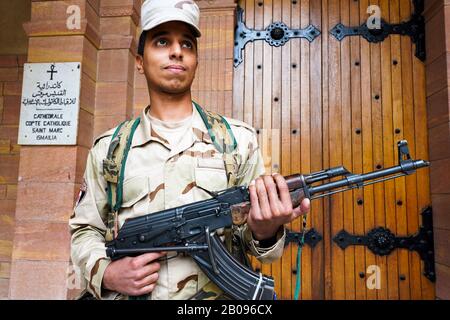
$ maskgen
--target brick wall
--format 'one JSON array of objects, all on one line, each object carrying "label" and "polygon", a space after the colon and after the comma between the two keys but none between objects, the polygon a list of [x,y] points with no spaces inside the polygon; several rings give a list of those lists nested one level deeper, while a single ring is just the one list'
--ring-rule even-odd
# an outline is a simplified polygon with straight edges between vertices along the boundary
[{"label": "brick wall", "polygon": [[17,193],[17,185],[19,162],[19,154],[20,148],[17,142],[20,106],[20,99],[22,88],[23,65],[26,59],[25,55],[0,55],[0,299],[4,299],[8,297],[9,284],[11,265],[12,248],[15,220],[15,213]]},{"label": "brick wall", "polygon": [[[10,278],[7,298],[12,299],[69,299],[78,295],[79,288],[68,286],[67,277],[71,278],[70,247],[70,237],[68,223],[81,183],[88,153],[95,136],[105,131],[132,114],[134,56],[133,51],[136,46],[135,30],[139,20],[138,8],[139,0],[104,1],[96,0],[45,1],[37,0],[31,3],[31,19],[23,25],[29,40],[28,59],[29,63],[54,62],[70,62],[79,61],[82,65],[79,122],[77,146],[22,146],[20,150],[20,165],[14,169],[19,177],[15,209],[15,224],[10,231],[8,274]],[[80,8],[81,29],[67,29],[67,10],[71,4]],[[8,110],[8,117],[14,115]],[[0,170],[8,172],[13,170]]]},{"label": "brick wall", "polygon": [[430,177],[433,212],[435,251],[436,283],[436,299],[450,299],[450,253],[449,249],[450,243],[450,124],[450,41],[450,3],[445,0],[426,0],[425,5],[427,56],[426,66],[427,74],[427,103],[428,115],[429,155],[431,162]]}]

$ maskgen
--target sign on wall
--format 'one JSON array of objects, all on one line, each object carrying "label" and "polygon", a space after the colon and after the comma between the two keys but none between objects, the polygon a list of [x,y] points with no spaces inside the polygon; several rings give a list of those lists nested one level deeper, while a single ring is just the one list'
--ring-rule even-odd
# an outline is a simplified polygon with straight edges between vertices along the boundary
[{"label": "sign on wall", "polygon": [[75,145],[77,140],[80,88],[81,63],[78,62],[74,63],[28,63],[24,65],[24,76],[22,94],[20,118],[18,144],[25,145]]}]

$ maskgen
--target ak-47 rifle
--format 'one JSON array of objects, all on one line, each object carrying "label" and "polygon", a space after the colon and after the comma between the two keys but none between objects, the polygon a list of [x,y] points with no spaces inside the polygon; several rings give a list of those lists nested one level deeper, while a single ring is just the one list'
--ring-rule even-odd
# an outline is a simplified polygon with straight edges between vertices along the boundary
[{"label": "ak-47 rifle", "polygon": [[[210,192],[213,198],[126,220],[115,240],[106,243],[106,253],[113,261],[126,256],[134,256],[151,252],[170,251],[187,252],[196,262],[204,273],[221,289],[233,299],[252,300],[272,300],[274,293],[274,282],[272,278],[257,273],[238,262],[225,248],[216,231],[221,228],[233,226],[233,217],[241,217],[250,211],[250,198],[248,188],[243,186],[239,186],[216,192]],[[328,169],[307,175],[296,174],[285,177],[291,196],[293,207],[297,207],[305,197],[312,200],[353,189],[411,174],[420,168],[426,167],[430,165],[426,160],[412,160],[408,150],[407,141],[398,141],[398,151],[399,165],[365,174],[352,174],[342,166]],[[312,184],[340,176],[344,176],[341,180],[316,185]]]}]

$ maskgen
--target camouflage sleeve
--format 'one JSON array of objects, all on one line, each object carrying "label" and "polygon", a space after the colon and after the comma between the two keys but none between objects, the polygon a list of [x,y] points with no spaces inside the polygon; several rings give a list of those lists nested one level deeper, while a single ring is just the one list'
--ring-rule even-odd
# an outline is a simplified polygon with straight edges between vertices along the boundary
[{"label": "camouflage sleeve", "polygon": [[[260,176],[265,174],[264,162],[261,151],[259,147],[256,134],[252,129],[250,138],[246,139],[249,142],[243,146],[247,150],[240,150],[241,154],[243,154],[245,159],[241,164],[239,170],[237,184],[248,186],[250,182]],[[263,263],[270,263],[280,258],[283,253],[286,234],[284,226],[281,227],[276,236],[276,243],[270,247],[267,248],[261,247],[259,241],[255,240],[251,231],[245,223],[243,226],[234,231],[243,241],[246,246],[248,251]]]},{"label": "camouflage sleeve", "polygon": [[86,170],[84,174],[84,181],[72,216],[69,222],[71,234],[71,257],[73,264],[78,267],[82,276],[87,284],[85,289],[98,299],[112,299],[118,294],[102,289],[102,281],[104,272],[111,260],[106,256],[105,245],[105,236],[106,228],[105,224],[107,211],[106,183],[101,173],[101,157],[98,156],[98,144],[90,152],[87,161]]}]

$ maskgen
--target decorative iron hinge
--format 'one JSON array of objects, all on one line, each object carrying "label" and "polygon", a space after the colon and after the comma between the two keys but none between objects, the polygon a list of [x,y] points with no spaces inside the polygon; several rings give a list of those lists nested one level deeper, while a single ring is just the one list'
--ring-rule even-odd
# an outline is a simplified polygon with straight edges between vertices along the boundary
[{"label": "decorative iron hinge", "polygon": [[340,23],[335,26],[330,32],[336,39],[340,41],[347,36],[361,36],[370,42],[375,43],[382,42],[387,37],[392,34],[407,35],[411,37],[412,41],[416,46],[416,57],[423,61],[426,59],[425,34],[425,21],[422,14],[424,10],[424,0],[413,0],[414,6],[414,12],[410,20],[408,21],[397,24],[390,24],[381,19],[380,24],[380,28],[373,28],[364,23],[360,26],[352,27],[347,27]]},{"label": "decorative iron hinge", "polygon": [[272,46],[278,47],[283,45],[293,38],[304,38],[311,42],[322,33],[315,26],[310,25],[304,29],[290,29],[282,22],[275,22],[271,24],[264,30],[253,30],[248,28],[243,21],[243,9],[238,6],[236,12],[236,21],[234,51],[234,66],[236,67],[243,61],[242,52],[248,42],[258,40],[264,40]]},{"label": "decorative iron hinge", "polygon": [[[305,234],[304,243],[308,245],[312,248],[314,248],[317,244],[319,242],[322,240],[322,236],[313,228],[308,230]],[[285,246],[292,242],[296,243],[298,245],[302,244],[301,243],[302,232],[295,232],[288,230],[287,231],[285,243]]]},{"label": "decorative iron hinge", "polygon": [[367,246],[372,253],[381,256],[389,255],[395,248],[405,248],[411,251],[417,251],[420,257],[424,262],[424,275],[434,283],[436,278],[435,273],[434,244],[433,235],[432,207],[427,207],[422,213],[422,225],[417,233],[414,235],[403,237],[397,237],[388,228],[379,227],[372,229],[366,236],[353,235],[342,229],[332,240],[341,248],[344,249],[351,245],[360,245]]}]

